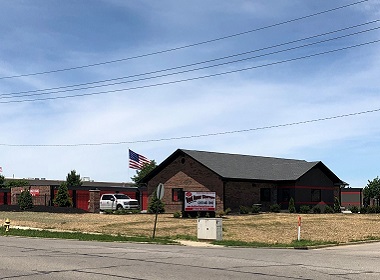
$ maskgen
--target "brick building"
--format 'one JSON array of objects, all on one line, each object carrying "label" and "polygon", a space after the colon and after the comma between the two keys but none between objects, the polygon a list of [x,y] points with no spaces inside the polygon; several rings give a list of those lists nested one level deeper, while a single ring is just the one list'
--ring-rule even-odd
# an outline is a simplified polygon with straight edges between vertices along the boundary
[{"label": "brick building", "polygon": [[151,196],[159,183],[163,183],[165,187],[165,193],[163,199],[166,212],[183,211],[184,191],[210,191],[216,193],[216,211],[228,209],[238,210],[240,206],[251,206],[259,203],[264,211],[272,204],[279,204],[283,209],[287,209],[289,200],[292,196],[297,208],[301,205],[307,205],[314,206],[318,204],[333,206],[335,196],[339,197],[341,187],[346,184],[321,162],[309,162],[302,160],[275,158],[210,152],[178,149],[145,177],[141,181],[148,188],[148,196]]},{"label": "brick building", "polygon": [[361,188],[345,188],[341,190],[341,206],[346,207],[344,208],[348,209],[353,206],[360,208],[363,206],[363,189]]},{"label": "brick building", "polygon": [[[69,194],[73,202],[73,207],[88,211],[90,206],[89,203],[91,192],[93,190],[99,190],[99,195],[106,193],[112,193],[117,192],[126,194],[133,198],[138,200],[142,210],[146,210],[148,206],[148,201],[146,188],[142,187],[138,188],[133,183],[115,182],[99,182],[87,180],[83,180],[81,186],[75,187],[69,187]],[[53,205],[53,201],[59,187],[63,180],[49,180],[37,178],[32,179],[23,179],[28,183],[27,187],[33,196],[33,205],[39,205],[49,206]],[[14,187],[10,189],[0,189],[0,205],[8,204],[11,205],[16,205],[18,196],[26,187]],[[6,178],[7,181],[12,181],[18,179]]]}]

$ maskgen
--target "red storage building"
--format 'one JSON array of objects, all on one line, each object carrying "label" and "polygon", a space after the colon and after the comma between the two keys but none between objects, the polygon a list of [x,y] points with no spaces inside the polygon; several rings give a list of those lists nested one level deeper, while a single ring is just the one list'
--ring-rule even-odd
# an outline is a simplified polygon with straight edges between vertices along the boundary
[{"label": "red storage building", "polygon": [[[82,181],[82,186],[74,187],[69,187],[69,194],[72,199],[74,208],[82,209],[88,212],[89,202],[89,190],[100,190],[100,195],[106,193],[123,193],[139,201],[142,210],[146,210],[148,206],[148,199],[146,187],[135,187],[133,183],[115,182],[98,182],[87,180]],[[65,181],[59,180],[49,180],[36,178],[34,179],[26,179],[29,183],[29,189],[33,197],[33,201],[34,205],[52,206],[52,203],[60,185]],[[0,205],[9,204],[9,205],[17,203],[17,196],[23,188],[12,188],[12,190],[8,189],[0,189]],[[16,180],[14,179],[10,179],[6,178],[6,180]]]}]

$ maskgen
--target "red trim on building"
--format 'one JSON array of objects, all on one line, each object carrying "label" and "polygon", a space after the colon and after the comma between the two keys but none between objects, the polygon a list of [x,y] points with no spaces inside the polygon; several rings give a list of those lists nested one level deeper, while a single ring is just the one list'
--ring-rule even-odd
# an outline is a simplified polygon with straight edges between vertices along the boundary
[{"label": "red trim on building", "polygon": [[[323,204],[327,205],[330,204],[323,201],[317,202],[304,202],[300,201],[302,202],[295,202],[295,204],[307,205],[314,204],[314,205]],[[331,205],[334,203],[330,203]]]},{"label": "red trim on building", "polygon": [[328,190],[332,190],[338,187],[329,187],[313,186],[279,186],[278,189],[285,189],[283,188],[288,189],[286,188],[293,189],[315,189]]},{"label": "red trim on building", "polygon": [[347,191],[342,190],[341,193],[347,195],[359,195],[362,193],[360,192],[355,192],[357,191],[353,192]]},{"label": "red trim on building", "polygon": [[341,206],[342,205],[343,206],[356,205],[361,206],[361,203],[359,202],[349,202],[345,201],[347,202],[342,202]]}]

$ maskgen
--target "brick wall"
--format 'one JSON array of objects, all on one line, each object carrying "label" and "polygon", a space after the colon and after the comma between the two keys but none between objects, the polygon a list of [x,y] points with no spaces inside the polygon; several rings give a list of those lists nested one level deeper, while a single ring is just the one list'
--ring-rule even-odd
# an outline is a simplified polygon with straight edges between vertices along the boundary
[{"label": "brick wall", "polygon": [[165,186],[165,192],[162,200],[165,204],[165,211],[168,213],[172,213],[178,211],[182,211],[183,203],[182,201],[176,202],[172,201],[172,188],[181,188],[185,191],[209,191],[216,192],[217,197],[216,204],[216,211],[223,210],[223,183],[220,177],[186,155],[180,156],[175,159],[157,175],[150,180],[148,184],[148,195],[151,196],[159,183],[163,183]]},{"label": "brick wall", "polygon": [[33,205],[47,205],[45,206],[51,205],[50,198],[51,200],[51,190],[50,186],[33,186],[29,187],[15,187],[11,188],[11,204],[13,205],[17,205],[17,199],[18,197],[21,193],[26,188],[31,192],[33,199]]},{"label": "brick wall", "polygon": [[[226,182],[225,187],[225,207],[230,209],[234,211],[238,211],[240,206],[245,206],[250,207],[254,204],[262,204],[262,208],[266,209],[272,204],[277,203],[277,189],[275,184],[265,183],[241,182]],[[266,202],[260,201],[260,188],[271,188],[271,202]]]},{"label": "brick wall", "polygon": [[100,191],[98,190],[89,190],[89,202],[88,211],[91,213],[100,213]]}]

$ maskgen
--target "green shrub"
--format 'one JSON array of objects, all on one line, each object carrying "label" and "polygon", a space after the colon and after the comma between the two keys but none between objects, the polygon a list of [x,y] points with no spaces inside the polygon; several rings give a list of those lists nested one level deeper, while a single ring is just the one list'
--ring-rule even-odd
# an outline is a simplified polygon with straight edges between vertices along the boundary
[{"label": "green shrub", "polygon": [[324,210],[325,215],[326,214],[329,214],[334,213],[334,209],[330,206],[327,205]]},{"label": "green shrub", "polygon": [[289,204],[288,209],[289,213],[295,213],[296,211],[295,205],[293,197],[291,197],[289,201]]},{"label": "green shrub", "polygon": [[312,212],[315,214],[320,214],[321,212],[321,208],[319,206],[315,206],[312,208]]},{"label": "green shrub", "polygon": [[306,205],[301,205],[300,208],[300,213],[305,214],[309,213],[310,211],[310,206]]},{"label": "green shrub", "polygon": [[18,198],[18,204],[21,210],[25,210],[33,208],[33,201],[32,196],[30,193],[28,189],[24,189],[26,190],[22,191]]},{"label": "green shrub", "polygon": [[139,214],[140,212],[140,210],[128,210],[124,209],[116,210],[107,209],[102,212],[105,214],[120,215],[135,214]]},{"label": "green shrub", "polygon": [[349,207],[349,210],[353,213],[358,213],[359,211],[358,207],[356,206],[353,206]]},{"label": "green shrub", "polygon": [[270,206],[270,212],[272,212],[279,213],[281,209],[279,204],[274,204]]},{"label": "green shrub", "polygon": [[135,214],[141,213],[140,212],[140,210],[133,210],[122,209],[118,210],[115,210],[114,209],[113,214],[120,215]]},{"label": "green shrub", "polygon": [[368,212],[368,207],[363,207],[361,208],[360,209],[360,213],[363,214],[367,214]]},{"label": "green shrub", "polygon": [[246,206],[242,206],[242,204],[239,208],[239,213],[242,214],[248,214],[250,212],[250,208]]},{"label": "green shrub", "polygon": [[225,215],[227,215],[231,213],[231,209],[230,208],[226,208],[224,212],[225,212]]},{"label": "green shrub", "polygon": [[66,182],[63,182],[59,187],[55,198],[54,199],[53,203],[58,206],[61,207],[71,207],[72,205],[72,200],[70,196],[69,195],[68,187]]},{"label": "green shrub", "polygon": [[160,214],[165,212],[165,205],[161,200],[157,198],[157,194],[156,191],[154,191],[151,197],[148,205],[148,209],[147,212],[150,213],[156,213],[157,210],[157,213],[161,213]]},{"label": "green shrub", "polygon": [[173,217],[176,218],[180,218],[181,216],[181,212],[177,211],[178,212],[173,213]]},{"label": "green shrub", "polygon": [[376,207],[374,206],[369,206],[367,210],[369,210],[367,212],[368,214],[372,214],[376,213]]},{"label": "green shrub", "polygon": [[257,205],[253,205],[251,209],[251,212],[254,213],[259,213],[261,209],[261,207]]}]

